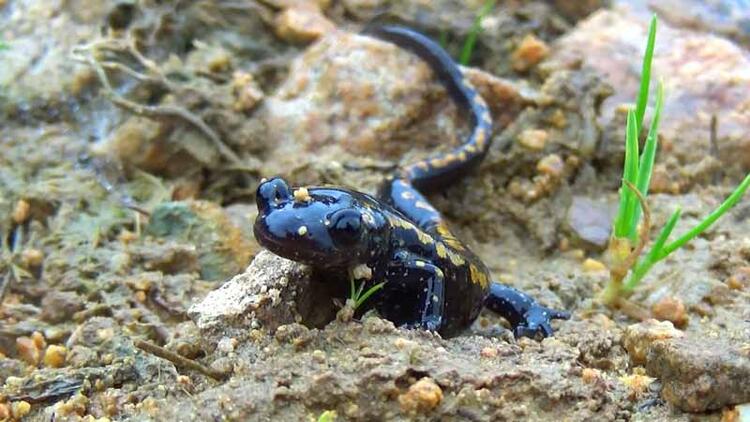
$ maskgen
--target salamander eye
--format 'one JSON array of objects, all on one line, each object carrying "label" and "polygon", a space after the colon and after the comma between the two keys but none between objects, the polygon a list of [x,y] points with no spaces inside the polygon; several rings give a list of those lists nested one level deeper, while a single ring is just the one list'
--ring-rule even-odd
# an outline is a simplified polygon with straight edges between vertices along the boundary
[{"label": "salamander eye", "polygon": [[351,209],[343,209],[333,212],[329,217],[330,224],[329,229],[329,234],[334,242],[340,246],[347,246],[352,245],[361,239],[363,229],[361,212]]}]

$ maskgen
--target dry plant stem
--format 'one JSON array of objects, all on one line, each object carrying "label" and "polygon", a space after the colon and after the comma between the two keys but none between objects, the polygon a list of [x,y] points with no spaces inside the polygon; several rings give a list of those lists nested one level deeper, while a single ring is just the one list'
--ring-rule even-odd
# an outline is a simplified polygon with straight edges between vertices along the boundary
[{"label": "dry plant stem", "polygon": [[184,357],[152,343],[141,340],[134,340],[134,345],[144,351],[171,362],[176,366],[180,368],[193,370],[201,373],[218,381],[222,380],[227,376],[225,374],[205,366],[193,360]]},{"label": "dry plant stem", "polygon": [[[619,255],[615,253],[616,261],[610,270],[610,280],[602,295],[605,304],[612,306],[619,306],[623,301],[622,297],[623,293],[623,282],[629,271],[633,268],[644,249],[647,243],[651,222],[651,218],[650,209],[645,198],[633,184],[627,180],[623,180],[624,185],[629,189],[633,191],[639,201],[643,214],[643,221],[639,230],[638,243],[634,249],[622,260],[619,259]],[[622,242],[629,244],[628,239],[618,239],[613,237],[610,242],[610,249],[619,249],[624,246]],[[630,313],[626,312],[631,317]]]},{"label": "dry plant stem", "polygon": [[[211,128],[199,117],[188,110],[181,107],[169,106],[149,106],[137,103],[129,100],[116,93],[112,87],[104,70],[104,66],[95,59],[78,55],[76,58],[88,64],[96,73],[104,90],[104,96],[116,105],[139,116],[147,117],[156,119],[163,118],[177,118],[187,122],[204,134],[216,147],[222,156],[234,165],[241,166],[242,162],[239,157],[225,144],[221,140],[218,134]],[[152,79],[147,76],[138,79]],[[164,82],[162,77],[159,82]],[[124,72],[130,75],[130,72],[126,71]],[[107,65],[112,66],[112,62]]]},{"label": "dry plant stem", "polygon": [[632,319],[640,321],[644,321],[652,317],[651,316],[650,312],[641,306],[634,302],[622,297],[617,297],[614,305],[624,314]]},{"label": "dry plant stem", "polygon": [[1,307],[3,301],[6,294],[9,289],[10,281],[11,283],[10,271],[7,272],[7,273],[3,275],[1,281],[3,282],[0,286],[0,305]]}]

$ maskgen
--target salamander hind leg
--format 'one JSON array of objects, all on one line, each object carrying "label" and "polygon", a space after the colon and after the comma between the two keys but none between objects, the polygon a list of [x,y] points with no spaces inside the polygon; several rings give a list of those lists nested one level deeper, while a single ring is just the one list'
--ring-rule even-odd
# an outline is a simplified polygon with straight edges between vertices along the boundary
[{"label": "salamander hind leg", "polygon": [[517,289],[499,283],[493,282],[490,287],[490,291],[485,301],[485,307],[505,318],[511,325],[516,338],[524,336],[533,338],[539,335],[546,338],[554,333],[550,323],[554,319],[570,319],[570,312],[555,310],[541,305],[529,295]]}]

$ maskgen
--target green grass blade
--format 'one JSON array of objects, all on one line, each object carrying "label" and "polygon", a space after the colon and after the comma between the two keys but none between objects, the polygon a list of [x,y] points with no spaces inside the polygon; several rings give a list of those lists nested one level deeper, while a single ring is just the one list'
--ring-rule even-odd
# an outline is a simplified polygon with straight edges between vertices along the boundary
[{"label": "green grass blade", "polygon": [[381,282],[373,286],[361,295],[356,301],[355,305],[355,309],[359,308],[369,297],[379,290],[382,289],[385,284],[385,282]]},{"label": "green grass blade", "polygon": [[[657,93],[655,109],[645,144],[644,149],[639,161],[638,176],[636,186],[641,194],[645,197],[647,197],[655,159],[658,141],[658,130],[663,103],[663,85],[660,81],[657,88]],[[642,207],[638,206],[635,210],[634,220],[639,222]]]},{"label": "green grass blade", "polygon": [[[628,225],[629,223],[627,214],[631,199],[634,195],[626,186],[623,181],[619,190],[620,198],[619,205],[615,225],[615,237],[620,238],[628,237],[629,229]],[[632,153],[633,149],[633,139],[630,135],[631,131],[631,127],[634,123],[634,115],[632,109],[628,111],[626,137],[626,147],[623,171],[623,180],[631,181],[633,177],[632,173],[634,169],[637,171],[637,162],[634,163],[635,157]]]},{"label": "green grass blade", "polygon": [[444,29],[440,31],[439,36],[438,42],[440,46],[444,49],[446,49],[448,44],[448,35],[447,31]]},{"label": "green grass blade", "polygon": [[643,152],[640,159],[638,173],[638,179],[636,185],[639,191],[644,197],[647,196],[655,159],[658,141],[658,131],[663,103],[663,85],[660,81],[657,88],[657,95],[655,109],[651,124],[645,144]]},{"label": "green grass blade", "polygon": [[481,30],[481,24],[484,17],[495,7],[496,0],[486,0],[475,19],[466,40],[465,41],[460,54],[459,63],[462,65],[467,65],[470,60],[477,38]]},{"label": "green grass blade", "polygon": [[706,217],[703,221],[671,243],[664,247],[659,259],[662,259],[694,238],[706,230],[717,220],[739,201],[750,185],[750,174],[748,174],[742,182],[719,207]]},{"label": "green grass blade", "polygon": [[641,79],[640,87],[637,101],[636,110],[637,126],[639,133],[642,127],[644,117],[648,101],[650,82],[651,67],[655,43],[655,39],[657,23],[656,14],[651,19],[647,44],[643,59]]},{"label": "green grass blade", "polygon": [[669,237],[679,219],[681,215],[681,209],[679,206],[672,214],[660,233],[653,245],[651,249],[647,258],[655,258],[652,260],[657,261],[661,255],[661,251]]},{"label": "green grass blade", "polygon": [[[615,236],[619,238],[631,238],[631,233],[635,233],[636,223],[632,221],[635,207],[638,205],[636,195],[626,187],[625,182],[623,182],[620,191],[620,202],[617,219],[615,227]],[[628,111],[627,123],[625,159],[623,173],[623,180],[635,184],[637,181],[638,167],[638,146],[637,131],[634,111],[632,109]]]}]

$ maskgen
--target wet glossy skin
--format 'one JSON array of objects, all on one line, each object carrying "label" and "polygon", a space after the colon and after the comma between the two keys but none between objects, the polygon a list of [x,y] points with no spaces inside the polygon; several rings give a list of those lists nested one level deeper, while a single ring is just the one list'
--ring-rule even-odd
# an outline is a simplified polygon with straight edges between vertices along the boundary
[{"label": "wet glossy skin", "polygon": [[473,129],[466,141],[452,151],[403,167],[385,182],[377,197],[341,188],[327,187],[291,188],[283,179],[275,178],[260,183],[257,194],[259,213],[254,229],[256,238],[262,245],[278,255],[313,266],[325,279],[344,282],[348,278],[367,282],[367,287],[385,281],[384,288],[365,302],[365,307],[377,309],[382,316],[400,325],[417,326],[446,335],[455,334],[470,324],[484,305],[510,321],[516,336],[552,335],[551,319],[567,318],[569,314],[540,306],[533,298],[511,287],[489,281],[489,272],[480,259],[445,226],[440,215],[420,192],[440,189],[465,174],[481,162],[489,146],[491,119],[485,103],[467,81],[450,57],[435,43],[418,33],[402,27],[384,26],[367,29],[365,33],[394,43],[418,55],[430,65],[455,102],[469,114]]}]

